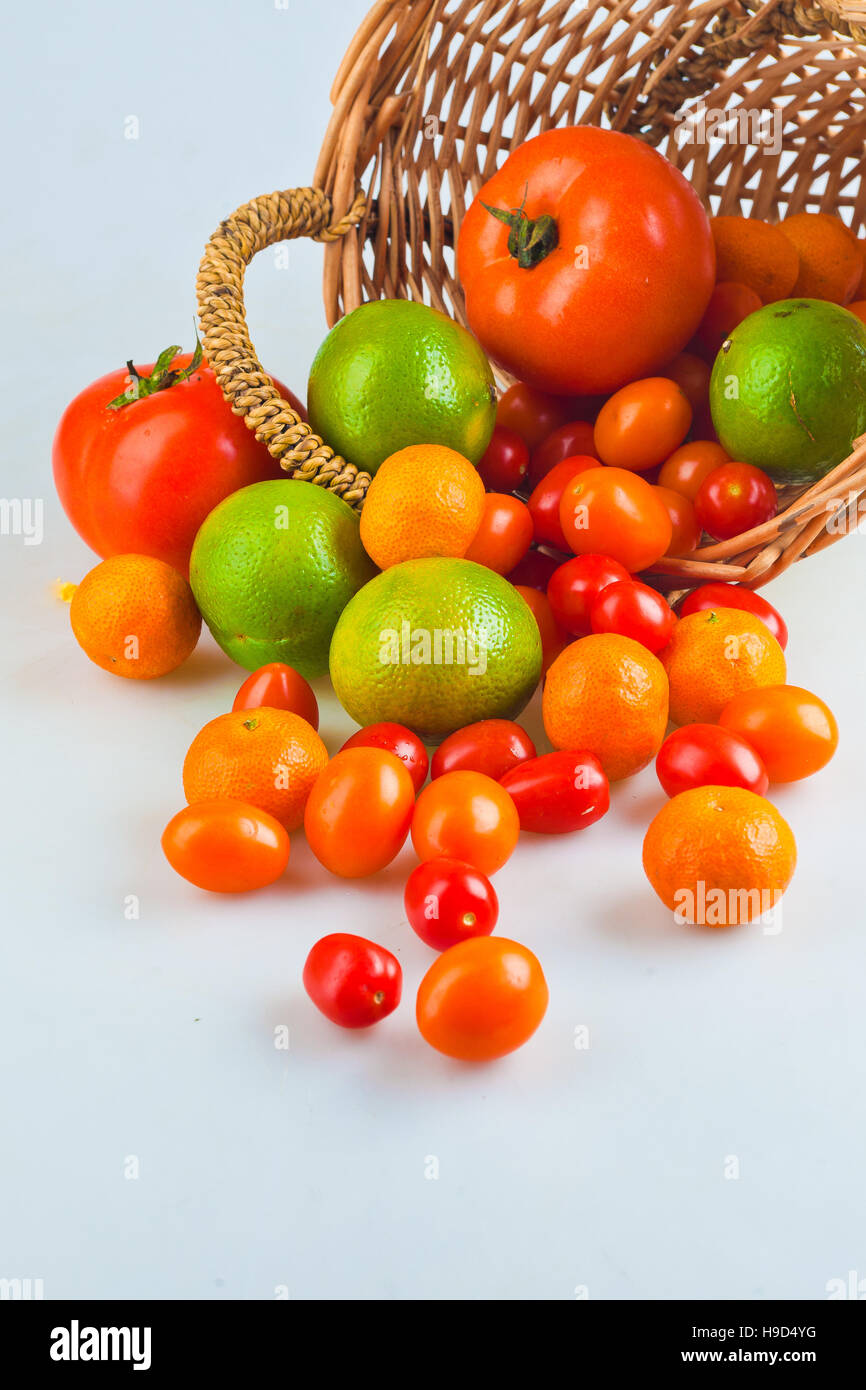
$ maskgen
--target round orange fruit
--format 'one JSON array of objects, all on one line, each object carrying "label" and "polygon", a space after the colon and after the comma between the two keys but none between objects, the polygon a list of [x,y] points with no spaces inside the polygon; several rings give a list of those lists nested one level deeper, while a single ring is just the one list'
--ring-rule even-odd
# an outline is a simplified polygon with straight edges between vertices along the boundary
[{"label": "round orange fruit", "polygon": [[725,706],[740,692],[760,686],[784,684],[786,680],[786,664],[783,650],[761,619],[743,610],[719,608],[704,610],[679,619],[669,644],[658,654],[670,683],[670,718],[677,725],[717,722]]},{"label": "round orange fruit", "polygon": [[651,822],[643,843],[643,867],[660,900],[683,922],[719,927],[752,921],[771,912],[792,878],[796,863],[796,844],[790,827],[771,802],[751,791],[728,786],[703,786],[682,792],[669,800]]},{"label": "round orange fruit", "polygon": [[200,635],[201,617],[188,582],[168,563],[150,556],[125,554],[108,558],[91,570],[74,591],[70,607],[70,618],[74,636],[89,658],[104,670],[132,679],[152,679],[176,669],[193,651]]},{"label": "round orange fruit", "polygon": [[549,667],[543,691],[543,720],[546,734],[556,749],[583,750],[596,754],[610,782],[627,777],[645,767],[657,753],[664,738],[668,717],[668,683],[664,668],[658,658],[633,639],[615,634],[590,635],[568,645]]},{"label": "round orange fruit", "polygon": [[790,297],[816,298],[843,305],[853,298],[863,274],[863,256],[842,220],[830,214],[801,212],[784,219],[779,225],[779,229],[795,248],[800,258],[799,272]]},{"label": "round orange fruit", "polygon": [[368,555],[381,570],[407,560],[434,557],[462,558],[481,524],[485,500],[484,484],[474,465],[460,453],[441,445],[411,445],[384,459],[369,487],[361,514],[360,535]]},{"label": "round orange fruit", "polygon": [[267,812],[290,831],[302,824],[306,802],[315,780],[328,761],[325,745],[310,724],[298,714],[265,706],[257,709],[232,711],[219,716],[202,727],[188,750],[183,767],[183,788],[189,803],[226,798],[245,801]]}]

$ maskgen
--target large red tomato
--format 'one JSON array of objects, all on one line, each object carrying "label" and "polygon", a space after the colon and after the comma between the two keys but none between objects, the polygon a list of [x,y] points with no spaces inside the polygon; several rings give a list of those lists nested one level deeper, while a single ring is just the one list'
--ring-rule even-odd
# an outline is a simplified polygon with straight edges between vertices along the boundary
[{"label": "large red tomato", "polygon": [[[101,557],[135,552],[161,558],[186,576],[193,539],[206,516],[225,496],[251,483],[286,475],[225,401],[211,369],[203,360],[186,379],[177,379],[193,362],[190,354],[175,357],[162,380],[169,384],[115,408],[109,407],[130,385],[130,372],[123,367],[91,383],[66,407],[52,445],[55,484],[63,507],[82,539]],[[275,380],[275,386],[300,414],[305,414],[297,399]],[[150,378],[155,367],[138,367],[139,377]]]},{"label": "large red tomato", "polygon": [[465,215],[458,238],[458,271],[465,293],[468,324],[490,357],[520,380],[545,391],[562,394],[596,394],[614,391],[629,381],[653,375],[685,347],[700,323],[714,286],[715,254],[708,218],[694,190],[680,172],[646,143],[621,133],[583,126],[550,130],[522,144],[483,187]]}]

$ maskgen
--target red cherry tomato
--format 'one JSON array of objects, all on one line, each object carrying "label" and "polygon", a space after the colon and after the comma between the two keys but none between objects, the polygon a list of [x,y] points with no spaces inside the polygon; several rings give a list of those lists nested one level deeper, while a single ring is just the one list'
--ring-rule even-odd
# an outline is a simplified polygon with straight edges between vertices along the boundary
[{"label": "red cherry tomato", "polygon": [[533,537],[533,522],[527,506],[517,498],[507,494],[490,492],[485,495],[484,510],[479,528],[463,558],[487,567],[504,576],[517,565],[527,552]]},{"label": "red cherry tomato", "polygon": [[561,499],[566,486],[578,474],[588,469],[599,467],[597,460],[589,456],[575,455],[556,463],[534,488],[527,502],[533,525],[535,539],[538,543],[547,544],[566,552],[570,549],[563,531],[559,516]]},{"label": "red cherry tomato", "polygon": [[538,626],[542,644],[542,676],[544,676],[554,660],[570,641],[571,637],[555,619],[551,605],[545,593],[527,586],[515,585],[515,587],[533,611]]},{"label": "red cherry tomato", "polygon": [[226,799],[200,802],[187,806],[172,818],[162,836],[162,848],[171,867],[180,875],[198,887],[212,892],[229,893],[244,892],[270,885],[283,874],[289,858],[290,842],[285,828],[264,810],[240,801]]},{"label": "red cherry tomato", "polygon": [[751,314],[761,309],[762,301],[758,294],[748,286],[737,282],[728,281],[718,283],[713,290],[703,318],[696,332],[697,340],[712,361],[725,339],[739,323]]},{"label": "red cherry tomato", "polygon": [[243,710],[264,707],[281,709],[296,713],[307,721],[317,731],[319,726],[319,714],[317,700],[309,683],[292,667],[283,663],[275,662],[266,664],[251,674],[242,684],[235,698],[232,710]]},{"label": "red cherry tomato", "polygon": [[376,1023],[394,1011],[400,1002],[402,987],[402,969],[396,957],[385,948],[363,937],[344,933],[335,933],[321,938],[309,952],[303,971],[303,984],[310,999],[331,1022],[349,1029],[364,1028]]},{"label": "red cherry tomato", "polygon": [[693,411],[697,412],[706,408],[708,404],[711,368],[703,359],[696,354],[684,350],[661,372],[664,377],[677,383],[691,404]]},{"label": "red cherry tomato", "polygon": [[593,456],[599,462],[595,454],[593,425],[585,420],[573,420],[554,430],[539,444],[532,451],[529,472],[530,485],[534,487],[548,474],[555,465],[567,458],[578,456]]},{"label": "red cherry tomato", "polygon": [[409,923],[420,939],[435,950],[442,951],[471,937],[491,934],[495,927],[499,910],[496,892],[486,876],[469,864],[455,859],[437,858],[420,863],[409,877],[404,890],[404,904]]},{"label": "red cherry tomato", "polygon": [[714,582],[699,587],[691,591],[679,606],[679,615],[684,617],[696,612],[720,607],[735,608],[754,614],[766,625],[784,651],[788,641],[788,628],[778,611],[760,595],[747,588],[731,583]]},{"label": "red cherry tomato", "polygon": [[695,515],[694,504],[686,496],[667,487],[654,485],[654,490],[667,511],[672,527],[672,538],[666,554],[673,557],[686,556],[696,549],[700,539],[700,532]]},{"label": "red cherry tomato", "polygon": [[494,428],[490,442],[478,465],[478,471],[487,489],[496,492],[512,493],[521,488],[528,475],[530,458],[529,449],[522,437],[513,430],[497,424]]},{"label": "red cherry tomato", "polygon": [[415,792],[411,777],[402,761],[392,753],[378,748],[361,747],[340,751],[318,775],[305,805],[304,828],[308,843],[316,858],[331,872],[344,878],[361,878],[377,873],[391,862],[399,852],[408,834],[415,806]]},{"label": "red cherry tomato", "polygon": [[656,758],[656,773],[666,794],[671,797],[689,789],[711,785],[741,787],[764,797],[769,784],[767,770],[761,759],[746,739],[717,725],[707,724],[690,724],[677,729],[666,738]]},{"label": "red cherry tomato", "polygon": [[345,741],[340,752],[353,748],[366,747],[378,748],[393,753],[405,764],[417,794],[427,777],[429,761],[425,746],[417,735],[406,727],[394,722],[383,721],[358,730]]},{"label": "red cherry tomato", "polygon": [[496,423],[518,434],[531,450],[549,435],[555,429],[569,421],[573,413],[573,406],[567,397],[550,395],[518,381],[504,392],[497,405]]},{"label": "red cherry tomato", "polygon": [[726,540],[739,535],[770,520],[776,513],[778,502],[775,486],[766,473],[751,465],[738,462],[729,462],[713,470],[704,480],[695,499],[696,518],[700,527],[716,540]]},{"label": "red cherry tomato", "polygon": [[514,586],[525,586],[544,591],[551,576],[561,562],[557,559],[539,550],[531,549],[506,577]]},{"label": "red cherry tomato", "polygon": [[592,824],[604,815],[609,805],[609,782],[596,756],[588,752],[559,751],[546,754],[516,766],[501,779],[501,784],[513,799],[518,812],[521,829],[529,832],[555,834],[572,832]]},{"label": "red cherry tomato", "polygon": [[627,580],[608,585],[593,601],[590,612],[592,633],[614,633],[631,638],[655,653],[661,651],[670,640],[676,621],[676,616],[665,598],[650,587],[637,581]]},{"label": "red cherry tomato", "polygon": [[519,763],[536,756],[535,746],[523,728],[512,721],[501,719],[487,719],[464,727],[445,738],[433,755],[431,766],[431,779],[435,780],[444,774],[461,770],[482,773],[496,781],[500,780],[506,772]]},{"label": "red cherry tomato", "polygon": [[547,594],[556,621],[568,632],[575,636],[588,635],[591,631],[590,610],[595,599],[609,585],[619,581],[627,581],[632,578],[627,569],[617,561],[605,555],[589,554],[576,557],[559,566],[548,583]]}]

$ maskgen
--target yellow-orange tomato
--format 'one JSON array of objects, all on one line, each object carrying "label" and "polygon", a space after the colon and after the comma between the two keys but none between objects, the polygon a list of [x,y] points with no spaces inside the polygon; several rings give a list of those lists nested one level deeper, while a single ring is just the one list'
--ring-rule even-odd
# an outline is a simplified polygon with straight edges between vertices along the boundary
[{"label": "yellow-orange tomato", "polygon": [[289,836],[283,826],[268,813],[253,805],[238,800],[222,799],[200,802],[187,806],[172,818],[162,836],[162,847],[169,864],[181,876],[198,887],[212,892],[235,893],[248,891],[270,885],[284,873],[290,854]]},{"label": "yellow-orange tomato", "polygon": [[412,841],[420,859],[425,860],[440,857],[462,860],[489,876],[505,863],[515,848],[519,833],[519,818],[513,800],[499,784],[484,774],[466,770],[444,773],[425,788],[418,798],[411,826]]},{"label": "yellow-orange tomato", "polygon": [[822,700],[807,690],[792,685],[776,685],[747,690],[735,696],[722,711],[719,722],[724,727],[742,736],[755,750],[764,763],[771,782],[789,782],[799,780],[818,771],[830,761],[838,746],[838,727],[832,712]]},{"label": "yellow-orange tomato", "polygon": [[392,861],[402,847],[410,827],[415,802],[413,781],[404,763],[396,755],[381,748],[365,746],[343,750],[335,756],[318,776],[307,801],[304,817],[305,834],[313,853],[330,872],[346,878],[366,877],[379,871]]},{"label": "yellow-orange tomato", "polygon": [[617,561],[633,574],[644,569],[666,554],[671,541],[672,527],[668,513],[650,484],[635,473],[620,468],[601,467],[582,471],[565,486],[560,503],[560,523],[569,546],[575,554],[595,554],[607,556]]},{"label": "yellow-orange tomato", "polygon": [[693,502],[705,478],[716,468],[730,461],[730,457],[720,444],[709,440],[695,440],[683,445],[669,456],[663,464],[657,479],[658,485],[680,493]]},{"label": "yellow-orange tomato", "polygon": [[495,936],[475,936],[448,949],[433,963],[419,986],[415,1014],[421,1035],[433,1047],[448,1056],[467,1061],[489,1061],[512,1052],[524,1044],[539,1027],[547,1008],[549,992],[539,961],[524,945]]},{"label": "yellow-orange tomato", "polygon": [[660,485],[655,485],[654,490],[668,513],[672,527],[672,537],[666,555],[675,557],[687,555],[696,549],[700,538],[700,528],[696,519],[694,503],[680,492]]},{"label": "yellow-orange tomato", "polygon": [[596,452],[603,463],[609,466],[642,472],[661,464],[684,439],[692,420],[692,406],[678,383],[663,377],[653,377],[633,382],[617,391],[602,407],[595,422],[594,437]]}]

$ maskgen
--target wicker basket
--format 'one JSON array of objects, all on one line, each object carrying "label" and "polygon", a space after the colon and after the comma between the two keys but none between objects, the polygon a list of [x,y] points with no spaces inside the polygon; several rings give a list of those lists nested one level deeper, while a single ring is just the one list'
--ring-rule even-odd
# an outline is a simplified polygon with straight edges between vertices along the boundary
[{"label": "wicker basket", "polygon": [[[465,322],[452,251],[462,215],[480,186],[513,147],[550,126],[590,122],[630,133],[655,145],[689,178],[709,210],[773,219],[800,210],[839,212],[860,237],[866,227],[866,0],[828,0],[808,8],[792,0],[737,3],[709,0],[584,3],[565,0],[379,0],[367,17],[340,66],[331,94],[334,109],[311,186],[255,198],[223,222],[208,244],[197,280],[204,349],[228,401],[290,475],[330,488],[360,508],[370,477],[336,455],[283,400],[256,359],[244,317],[244,268],[257,252],[283,239],[310,236],[325,243],[324,296],[329,324],[368,298],[421,298]],[[710,579],[735,580],[757,588],[799,559],[823,549],[856,525],[859,498],[866,493],[866,435],[850,456],[815,486],[786,493],[775,519],[731,541],[703,546],[688,559],[662,561],[653,569],[660,587],[683,587]],[[705,140],[706,112],[729,112],[735,140]],[[763,128],[764,144],[749,137]]]}]

